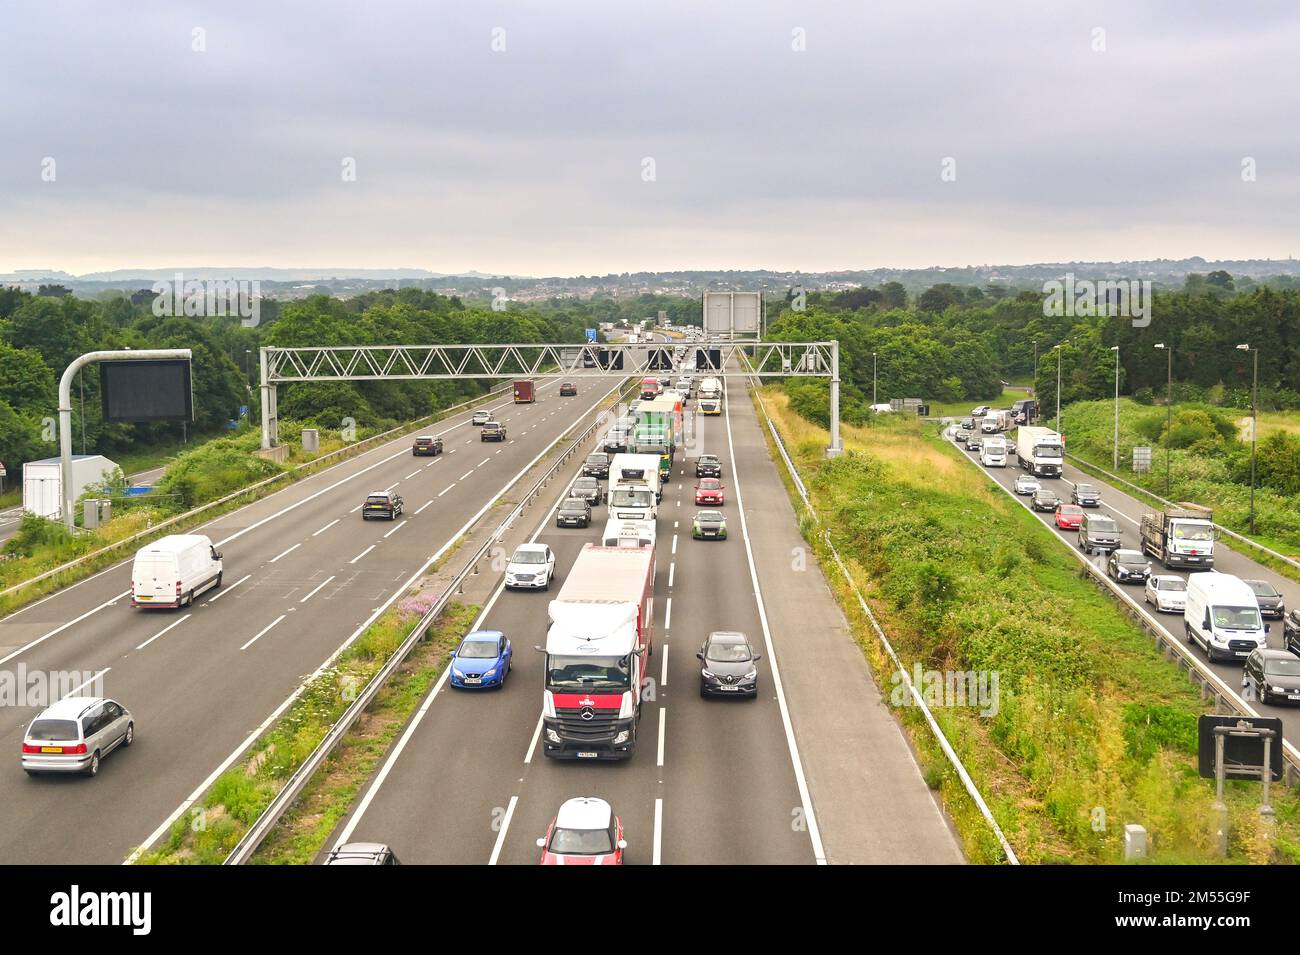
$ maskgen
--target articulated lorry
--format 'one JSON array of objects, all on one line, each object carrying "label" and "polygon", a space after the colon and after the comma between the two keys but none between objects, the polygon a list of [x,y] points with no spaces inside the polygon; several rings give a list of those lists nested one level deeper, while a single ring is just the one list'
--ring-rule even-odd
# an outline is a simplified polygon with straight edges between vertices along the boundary
[{"label": "articulated lorry", "polygon": [[653,587],[655,564],[655,547],[604,547],[586,543],[571,568],[557,598],[549,605],[549,627],[544,650],[543,753],[552,758],[589,759],[626,759],[634,753],[641,711],[641,690],[649,670],[649,659],[653,651]]},{"label": "articulated lorry", "polygon": [[1018,430],[1016,442],[1017,446],[1017,459],[1020,467],[1038,477],[1046,477],[1059,478],[1062,473],[1064,458],[1064,444],[1060,434],[1047,428],[1022,426]]},{"label": "articulated lorry", "polygon": [[1213,548],[1216,535],[1211,510],[1192,503],[1181,503],[1167,507],[1160,511],[1144,513],[1140,528],[1142,550],[1171,569],[1180,567],[1207,570],[1213,568]]}]

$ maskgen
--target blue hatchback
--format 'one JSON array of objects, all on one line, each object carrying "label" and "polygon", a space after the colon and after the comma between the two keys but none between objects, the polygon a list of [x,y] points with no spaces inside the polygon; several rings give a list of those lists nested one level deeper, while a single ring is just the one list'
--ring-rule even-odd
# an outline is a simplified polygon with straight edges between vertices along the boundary
[{"label": "blue hatchback", "polygon": [[452,654],[450,682],[453,687],[471,689],[489,687],[503,687],[511,667],[512,653],[511,643],[502,631],[471,631]]}]

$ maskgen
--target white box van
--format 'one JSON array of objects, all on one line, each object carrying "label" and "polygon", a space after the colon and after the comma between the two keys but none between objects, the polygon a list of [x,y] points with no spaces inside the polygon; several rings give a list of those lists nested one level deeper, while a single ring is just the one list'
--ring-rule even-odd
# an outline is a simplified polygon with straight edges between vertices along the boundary
[{"label": "white box van", "polygon": [[1189,643],[1201,644],[1211,662],[1222,659],[1243,661],[1253,650],[1267,647],[1266,637],[1269,627],[1263,623],[1254,591],[1238,577],[1218,572],[1202,572],[1189,574],[1184,609],[1185,632]]},{"label": "white box van", "polygon": [[608,520],[601,537],[601,545],[608,547],[637,547],[654,546],[656,539],[656,524],[651,521],[614,518]]},{"label": "white box van", "polygon": [[137,551],[132,568],[132,607],[178,607],[191,605],[196,594],[221,587],[223,566],[221,553],[217,552],[209,538],[203,535],[170,535]]}]

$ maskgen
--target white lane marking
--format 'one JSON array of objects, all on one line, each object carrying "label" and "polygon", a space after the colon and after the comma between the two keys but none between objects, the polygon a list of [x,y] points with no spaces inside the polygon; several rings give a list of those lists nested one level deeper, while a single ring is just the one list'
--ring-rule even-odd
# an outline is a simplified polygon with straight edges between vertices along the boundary
[{"label": "white lane marking", "polygon": [[665,604],[665,618],[664,629],[667,630],[670,628],[670,624],[672,597],[667,597]]},{"label": "white lane marking", "polygon": [[425,465],[425,469],[431,468],[443,459],[439,458]]},{"label": "white lane marking", "polygon": [[666,641],[662,645],[662,660],[661,687],[668,685],[668,657],[669,647]]},{"label": "white lane marking", "polygon": [[60,699],[65,699],[74,695],[80,690],[97,680],[112,669],[110,666],[99,671],[83,683],[73,688],[63,695]]},{"label": "white lane marking", "polygon": [[400,482],[395,482],[386,488],[385,487],[385,492],[392,491],[395,487],[399,486]]},{"label": "white lane marking", "polygon": [[677,530],[679,526],[679,522],[678,521],[674,521],[673,526],[674,530]]},{"label": "white lane marking", "polygon": [[671,553],[675,556],[677,548],[678,539],[678,535],[675,533],[672,539],[672,544]]},{"label": "white lane marking", "polygon": [[363,504],[360,504],[353,508],[347,513],[355,513],[360,510],[363,505],[364,507],[364,501]]},{"label": "white lane marking", "polygon": [[248,574],[241,578],[237,581],[223,588],[221,592],[211,598],[207,603],[214,603],[235,588],[250,578],[252,574]]},{"label": "white lane marking", "polygon": [[539,718],[524,758],[524,764],[528,766],[531,762],[532,756],[537,745],[543,726],[543,715],[539,713]]},{"label": "white lane marking", "polygon": [[760,583],[757,573],[743,502],[739,472],[736,465],[734,443],[727,400],[724,409],[733,485],[753,591],[767,652],[767,658],[772,681],[775,691],[809,836],[817,865],[827,865],[826,855],[806,779],[778,666]]},{"label": "white lane marking", "polygon": [[417,468],[417,471],[411,473],[406,476],[402,480],[409,480],[414,477],[418,475],[419,472]]},{"label": "white lane marking", "polygon": [[450,491],[455,487],[455,482],[452,483],[454,484],[450,485],[438,494],[437,497],[440,497],[446,494]]},{"label": "white lane marking", "polygon": [[193,613],[189,613],[169,625],[162,630],[139,645],[135,649],[138,651],[143,649],[170,630],[183,623],[191,617]]},{"label": "white lane marking", "polygon": [[428,501],[415,511],[416,515],[420,514],[423,510],[430,506],[435,501],[432,499]]},{"label": "white lane marking", "polygon": [[455,454],[454,453],[459,449],[451,449],[449,453]]},{"label": "white lane marking", "polygon": [[672,589],[675,572],[675,561],[671,561],[670,564],[668,579],[668,587]]},{"label": "white lane marking", "polygon": [[284,557],[301,546],[301,542],[293,545],[270,560],[269,563],[273,563],[277,562]]},{"label": "white lane marking", "polygon": [[376,545],[372,544],[360,553],[349,562],[350,564],[354,564],[364,557],[375,548]]},{"label": "white lane marking", "polygon": [[397,531],[401,529],[408,521],[403,520],[383,535],[384,539],[386,539]]},{"label": "white lane marking", "polygon": [[666,717],[666,707],[661,707],[659,711],[658,739],[657,752],[657,766],[662,767],[664,763],[665,735]]},{"label": "white lane marking", "polygon": [[493,453],[499,455],[505,449],[503,448],[499,448],[501,449],[498,449]]},{"label": "white lane marking", "polygon": [[299,600],[300,604],[307,602],[307,601],[336,578],[332,575]]},{"label": "white lane marking", "polygon": [[120,593],[76,618],[65,623],[12,652],[0,660],[1,665],[63,631],[81,622],[100,610],[111,605],[123,597],[131,594],[130,590]]},{"label": "white lane marking", "polygon": [[518,795],[512,795],[510,799],[499,830],[497,838],[488,863],[490,865],[496,865],[498,861],[518,799]]},{"label": "white lane marking", "polygon": [[655,803],[653,837],[652,865],[660,865],[662,856],[662,836],[663,802],[662,798],[656,798]]},{"label": "white lane marking", "polygon": [[481,467],[486,464],[490,463],[490,457],[486,458],[478,465],[475,467]]},{"label": "white lane marking", "polygon": [[241,651],[246,649],[281,622],[288,615],[282,614],[250,640],[240,647]]},{"label": "white lane marking", "polygon": [[473,468],[461,476],[458,480],[464,480],[471,476],[473,472]]},{"label": "white lane marking", "polygon": [[317,536],[339,523],[340,519],[335,519],[319,529],[310,536],[314,537]]}]

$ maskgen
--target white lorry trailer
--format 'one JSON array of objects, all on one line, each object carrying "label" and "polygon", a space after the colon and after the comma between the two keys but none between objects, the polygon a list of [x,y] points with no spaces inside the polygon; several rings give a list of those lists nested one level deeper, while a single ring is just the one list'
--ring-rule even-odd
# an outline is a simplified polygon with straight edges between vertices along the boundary
[{"label": "white lorry trailer", "polygon": [[1062,474],[1064,458],[1064,444],[1060,434],[1048,428],[1023,426],[1018,429],[1016,442],[1017,446],[1017,459],[1020,467],[1037,477],[1059,478]]},{"label": "white lorry trailer", "polygon": [[[62,516],[62,474],[60,457],[37,460],[23,463],[23,509],[42,517],[57,519]],[[106,482],[119,470],[116,464],[102,455],[73,455],[71,460],[72,488],[71,498],[75,502],[88,487]]]}]

